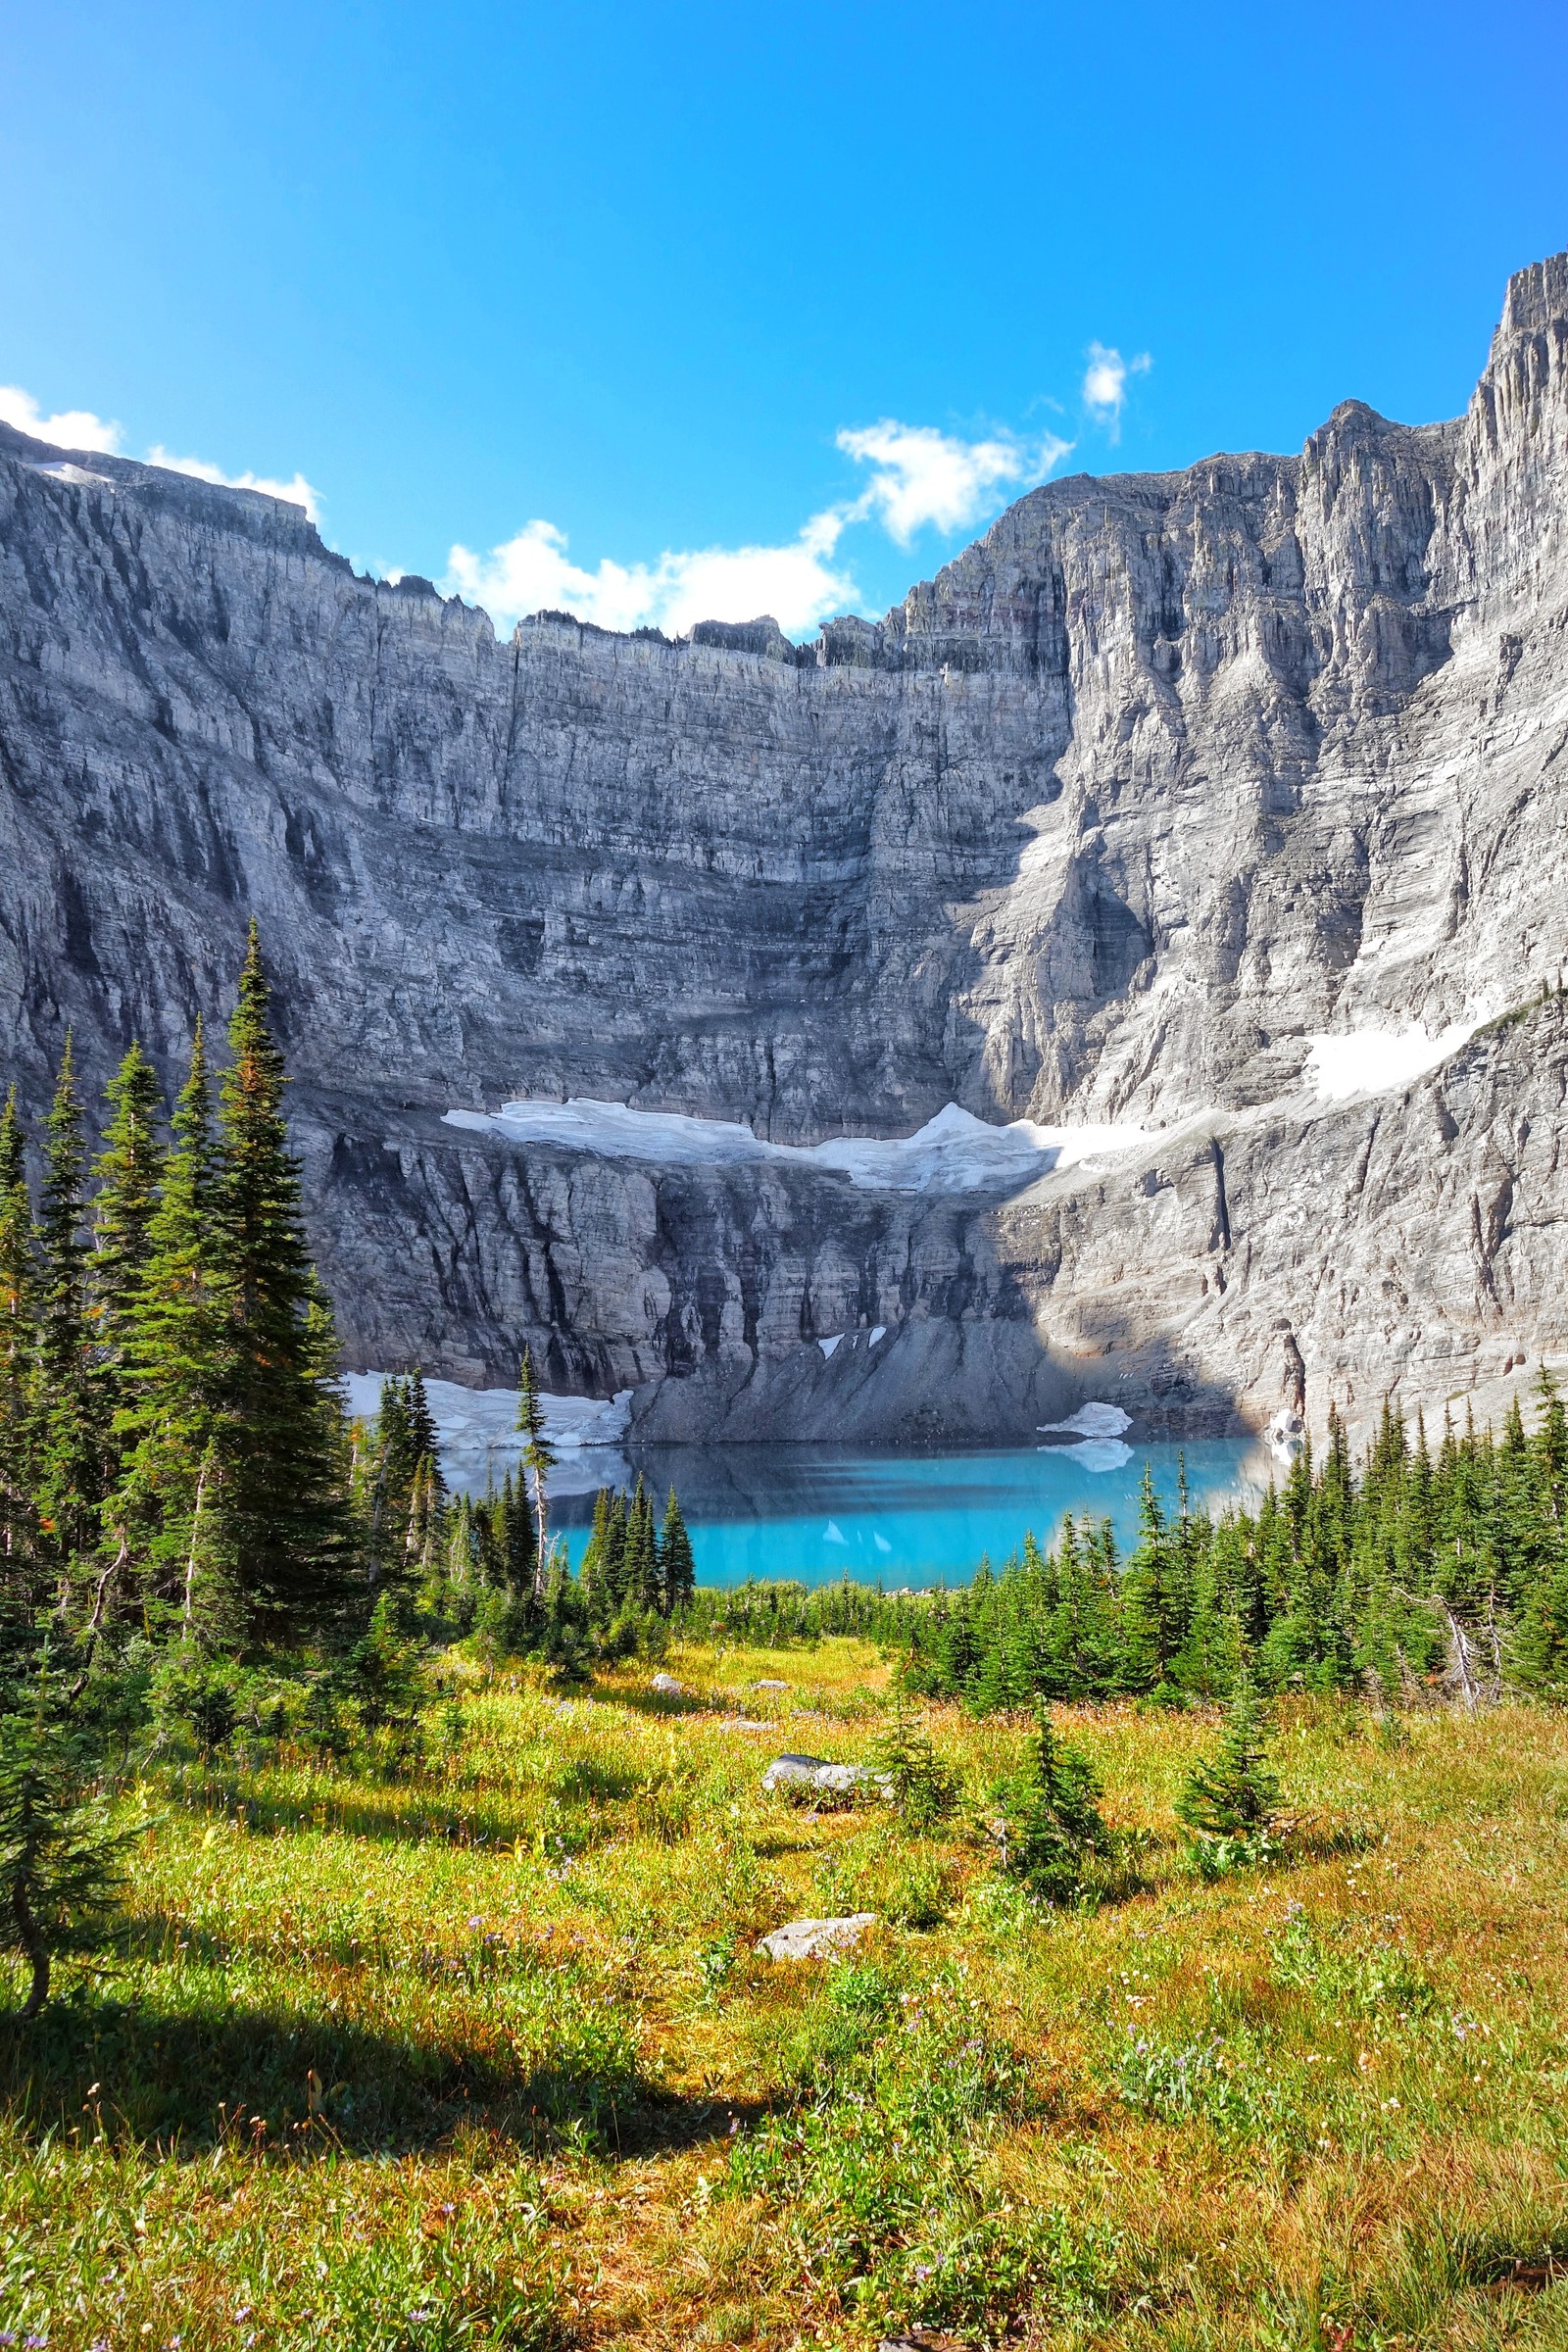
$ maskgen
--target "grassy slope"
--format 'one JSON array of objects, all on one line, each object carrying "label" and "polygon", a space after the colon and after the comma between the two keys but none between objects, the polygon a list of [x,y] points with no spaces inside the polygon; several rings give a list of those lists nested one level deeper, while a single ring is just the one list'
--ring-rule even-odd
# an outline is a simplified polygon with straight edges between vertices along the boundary
[{"label": "grassy slope", "polygon": [[[1122,1709],[1058,1714],[1104,1768],[1112,1818],[1152,1832],[1148,1892],[1096,1916],[1031,1917],[963,1835],[911,1844],[879,1816],[802,1817],[759,1793],[761,1766],[781,1744],[851,1757],[864,1749],[884,1673],[869,1651],[845,1643],[670,1660],[710,1710],[653,1701],[643,1673],[563,1703],[526,1687],[470,1692],[445,1766],[416,1780],[373,1782],[264,1757],[145,1788],[133,1945],[108,1974],[68,1973],[65,1996],[28,2036],[0,2032],[7,2099],[0,2230],[0,2328],[46,2334],[50,2347],[541,2344],[863,2344],[888,2318],[925,2316],[968,2341],[1027,2311],[1035,2341],[1125,2346],[1568,2343],[1568,2290],[1493,2290],[1514,2257],[1568,2252],[1568,1930],[1563,1903],[1568,1715],[1415,1719],[1399,1746],[1327,1708],[1286,1726],[1279,1760],[1293,1801],[1367,1831],[1364,1845],[1206,1887],[1180,1871],[1170,1801],[1208,1726]],[[941,1924],[883,1926],[852,1970],[759,1961],[757,1935],[799,1913],[864,1909]],[[931,1728],[972,1791],[1015,1760],[1024,1729],[936,1713]],[[741,1703],[779,1734],[722,1728]]]}]

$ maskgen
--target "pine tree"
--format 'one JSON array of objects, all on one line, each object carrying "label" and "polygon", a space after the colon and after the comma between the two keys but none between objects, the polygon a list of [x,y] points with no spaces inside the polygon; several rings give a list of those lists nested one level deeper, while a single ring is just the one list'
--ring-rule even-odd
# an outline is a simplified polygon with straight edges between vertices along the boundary
[{"label": "pine tree", "polygon": [[678,1615],[692,1603],[696,1587],[695,1561],[692,1546],[675,1489],[670,1486],[659,1547],[663,1608],[666,1615]]},{"label": "pine tree", "polygon": [[239,1577],[255,1630],[324,1623],[340,1612],[349,1595],[350,1552],[337,1431],[342,1409],[323,1360],[330,1347],[330,1322],[304,1239],[298,1168],[289,1151],[281,1103],[286,1072],[270,1028],[270,995],[253,921],[229,1033],[231,1063],[221,1079],[214,1231],[216,1268],[227,1315],[224,1378],[224,1483]]},{"label": "pine tree", "polygon": [[535,1592],[541,1596],[548,1553],[547,1477],[555,1465],[556,1455],[546,1437],[543,1404],[537,1389],[530,1350],[526,1346],[521,1356],[516,1427],[523,1437],[522,1460],[533,1479],[533,1512],[536,1540]]}]

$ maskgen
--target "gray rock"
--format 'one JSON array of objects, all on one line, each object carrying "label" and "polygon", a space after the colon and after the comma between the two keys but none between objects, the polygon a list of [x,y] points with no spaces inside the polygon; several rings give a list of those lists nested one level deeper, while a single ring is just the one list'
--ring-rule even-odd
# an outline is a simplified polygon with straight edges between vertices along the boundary
[{"label": "gray rock", "polygon": [[[635,1396],[640,1437],[826,1437],[852,1444],[1020,1439],[1096,1396],[1133,1412],[1142,1435],[1264,1427],[1283,1406],[1317,1429],[1332,1399],[1360,1430],[1390,1385],[1407,1405],[1503,1392],[1504,1366],[1568,1350],[1568,1029],[1555,997],[1568,868],[1568,255],[1513,278],[1487,369],[1463,418],[1406,428],[1347,401],[1296,457],[1213,457],[1183,472],[1047,483],[879,622],[843,618],[793,652],[764,621],[666,644],[538,617],[499,644],[487,618],[420,583],[363,579],[285,503],[0,431],[0,1038],[34,1117],[68,1022],[94,1080],[138,1033],[172,1086],[197,1010],[220,1018],[253,909],[275,971],[315,1239],[352,1362],[511,1382],[525,1340],[556,1389]],[[1013,1187],[888,1195],[793,1163],[682,1168],[445,1126],[444,1111],[568,1093],[737,1120],[779,1142],[911,1131],[950,1100],[992,1121],[1137,1121],[1144,1146]],[[1440,1067],[1334,1101],[1305,1084],[1315,1036],[1421,1028],[1446,1041]],[[1478,1014],[1529,1013],[1457,1043]]]},{"label": "gray rock", "polygon": [[825,1957],[854,1948],[866,1929],[876,1924],[876,1915],[863,1913],[835,1918],[792,1921],[761,1938],[757,1949],[774,1960]]},{"label": "gray rock", "polygon": [[754,1683],[753,1688],[757,1690],[783,1690],[789,1688],[788,1684],[782,1680],[770,1679],[763,1679]]},{"label": "gray rock", "polygon": [[684,1686],[674,1677],[664,1672],[660,1672],[651,1677],[650,1689],[658,1694],[676,1696],[684,1694]]},{"label": "gray rock", "polygon": [[805,1754],[787,1754],[777,1757],[763,1773],[761,1788],[799,1798],[853,1797],[863,1788],[880,1795],[883,1777],[865,1766],[833,1762]]}]

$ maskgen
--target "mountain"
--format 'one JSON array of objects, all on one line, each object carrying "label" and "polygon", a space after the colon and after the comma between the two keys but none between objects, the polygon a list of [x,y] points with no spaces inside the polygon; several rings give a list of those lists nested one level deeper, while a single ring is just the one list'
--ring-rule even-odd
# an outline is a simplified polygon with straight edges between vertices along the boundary
[{"label": "mountain", "polygon": [[[417,580],[362,579],[290,505],[111,458],[56,451],[0,427],[0,999],[7,1068],[36,1107],[68,1022],[98,1075],[136,1033],[172,1079],[197,1010],[220,1014],[254,909],[276,976],[319,1250],[352,1360],[507,1379],[526,1339],[561,1390],[624,1391],[647,1435],[1013,1438],[1092,1396],[1191,1434],[1264,1421],[1283,1403],[1365,1420],[1386,1389],[1433,1408],[1568,1346],[1568,254],[1513,277],[1487,369],[1462,419],[1407,428],[1346,401],[1298,457],[1216,457],[1178,474],[1065,479],[1036,490],[879,624],[845,618],[798,650],[768,622],[622,637],[544,614],[498,642],[488,618]],[[1066,1136],[978,1140],[952,1113],[894,1184],[810,1152],[825,1139],[908,1137],[953,1105],[991,1126],[1026,1119]],[[507,1102],[626,1104],[625,1112],[492,1119]],[[750,1124],[764,1151],[713,1130],[637,1113]]]}]

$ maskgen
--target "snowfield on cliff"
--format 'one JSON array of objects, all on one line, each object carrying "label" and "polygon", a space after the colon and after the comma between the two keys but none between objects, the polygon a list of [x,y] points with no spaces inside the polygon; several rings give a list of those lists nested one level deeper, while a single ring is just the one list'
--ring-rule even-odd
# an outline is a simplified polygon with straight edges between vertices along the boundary
[{"label": "snowfield on cliff", "polygon": [[890,1140],[846,1136],[806,1148],[776,1144],[757,1136],[749,1124],[638,1108],[612,1102],[573,1098],[564,1102],[527,1101],[507,1102],[494,1114],[459,1109],[445,1113],[445,1124],[498,1134],[517,1144],[539,1143],[662,1165],[714,1167],[766,1160],[845,1175],[861,1190],[956,1193],[1018,1188],[1045,1174],[1134,1151],[1151,1139],[1138,1125],[1043,1126],[1027,1120],[994,1125],[951,1102],[910,1137]]}]

